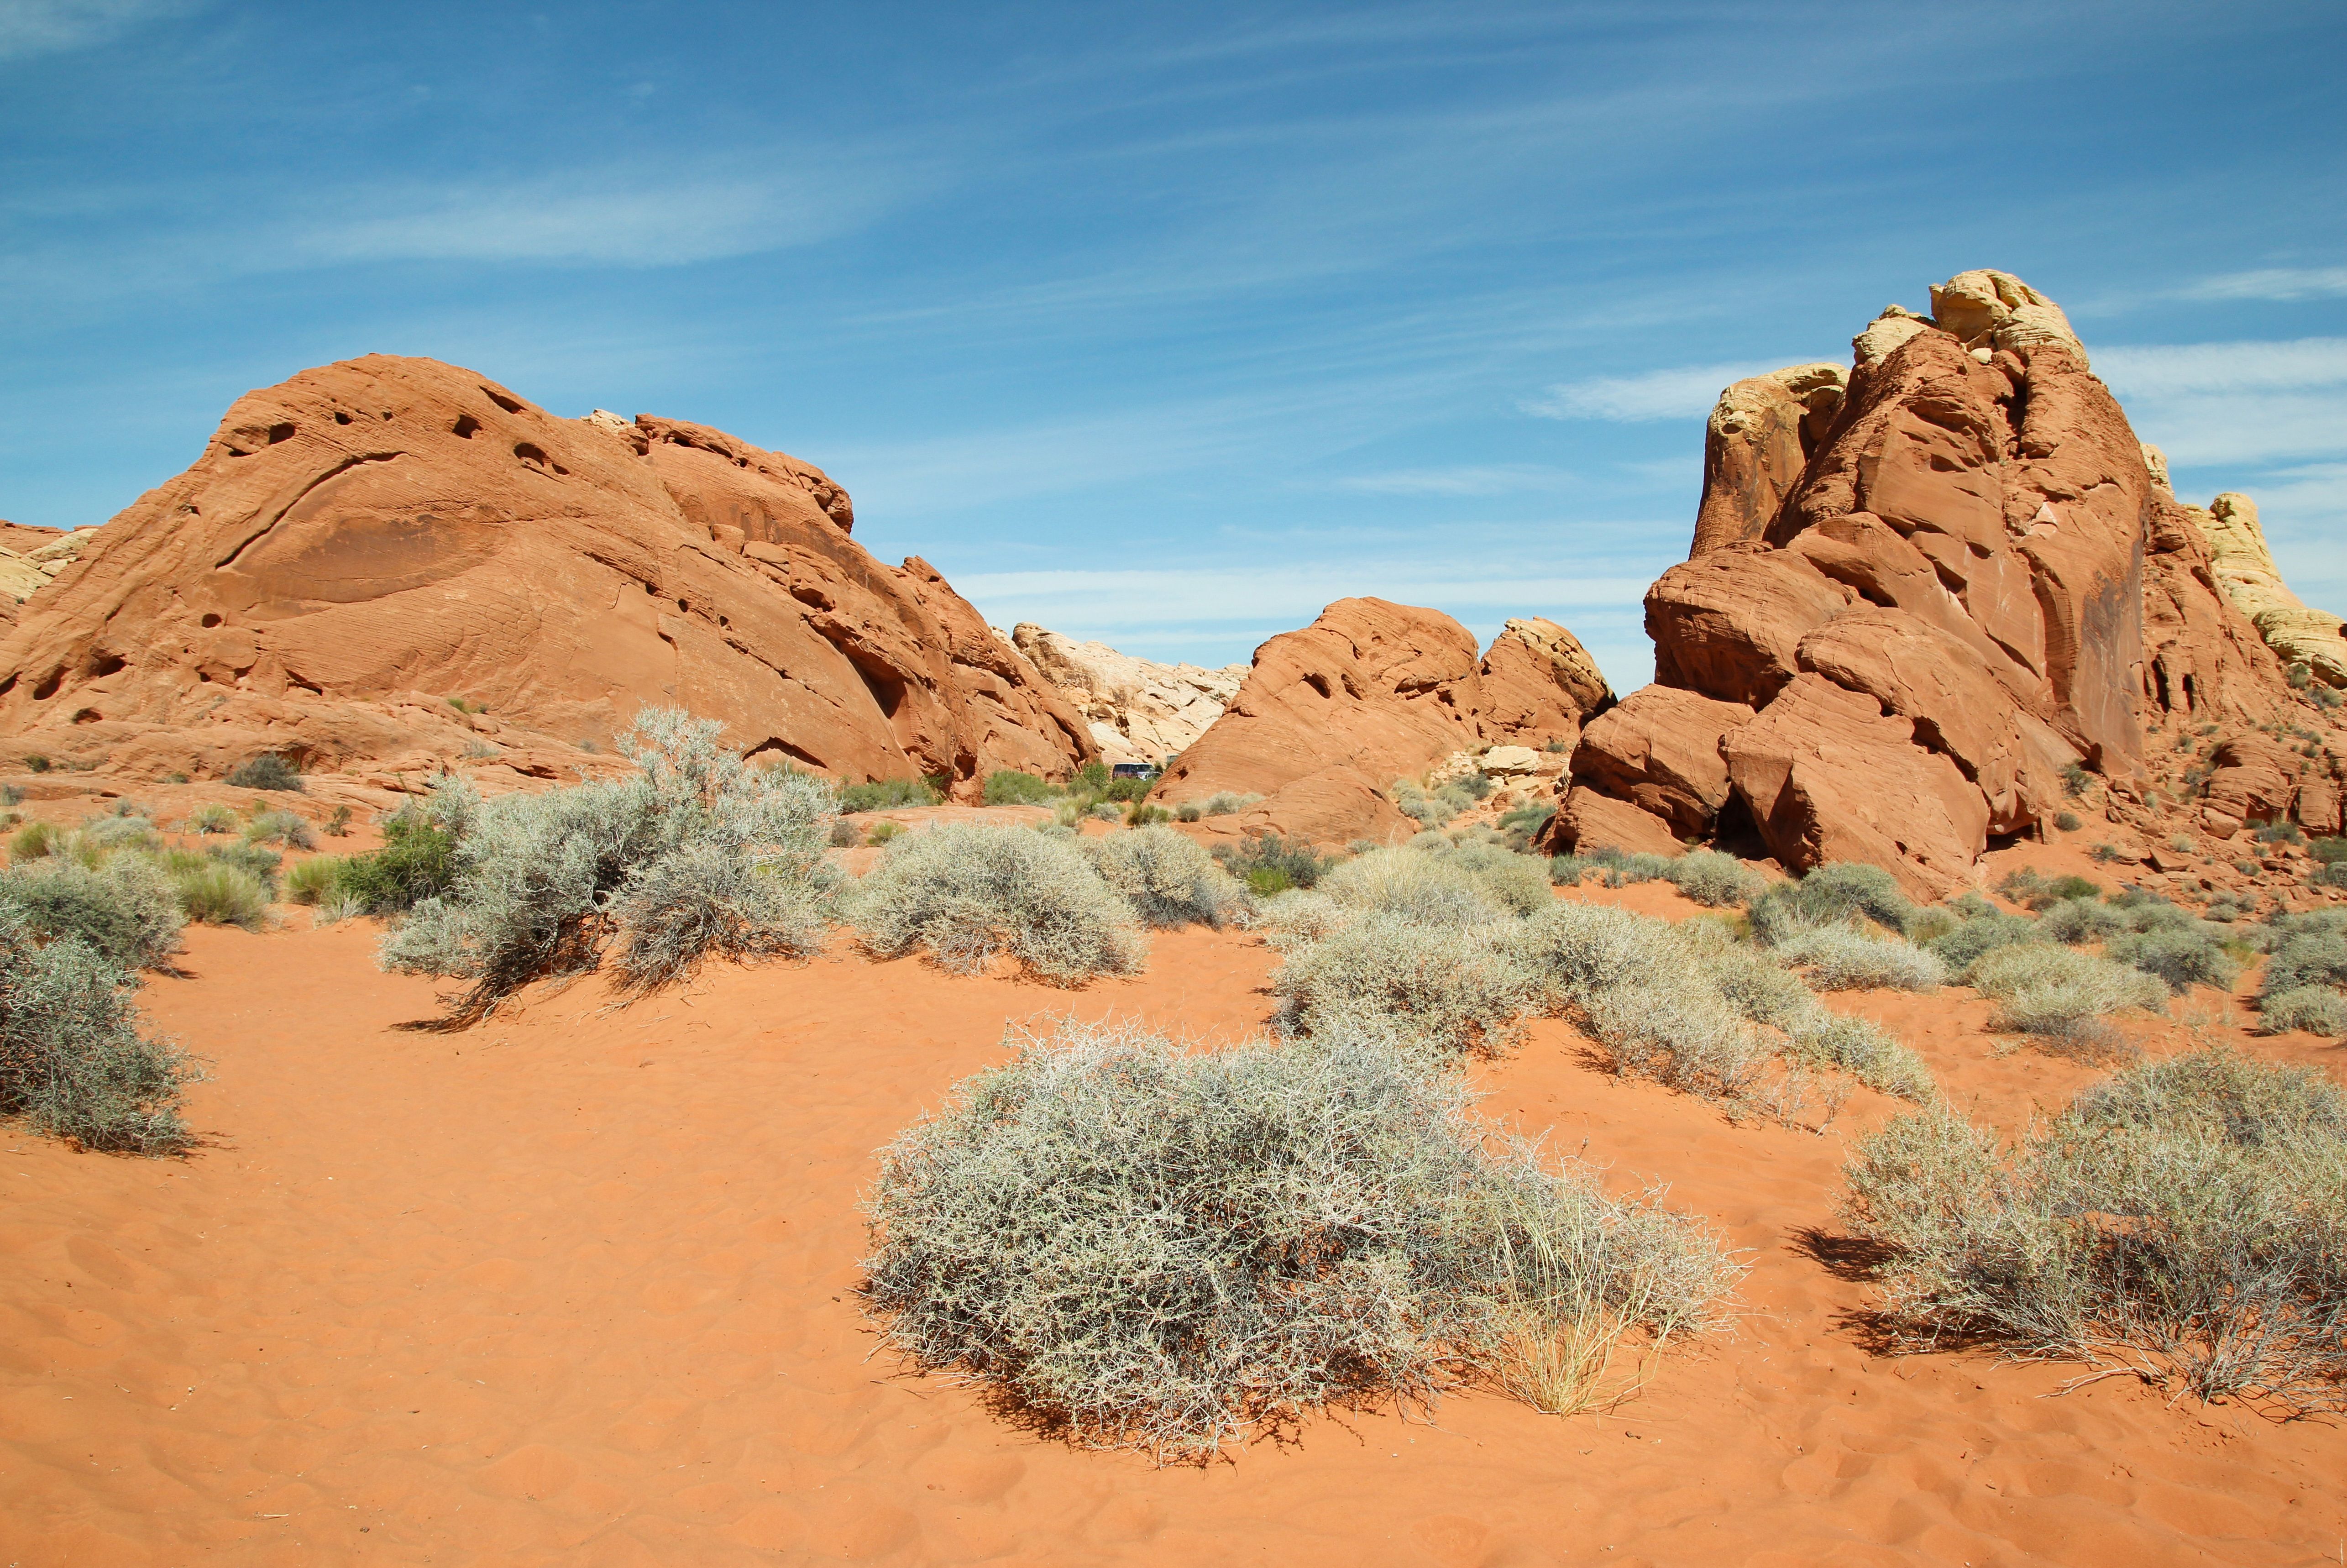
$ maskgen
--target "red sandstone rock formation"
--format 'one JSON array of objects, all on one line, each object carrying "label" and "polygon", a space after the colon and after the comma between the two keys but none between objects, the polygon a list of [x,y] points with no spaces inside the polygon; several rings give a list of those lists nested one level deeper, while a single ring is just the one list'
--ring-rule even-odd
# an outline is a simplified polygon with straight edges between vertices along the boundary
[{"label": "red sandstone rock formation", "polygon": [[[1639,809],[1668,831],[1698,832],[1739,812],[1788,866],[1849,857],[1888,865],[1919,894],[1940,895],[1962,881],[1991,835],[2028,832],[2064,804],[2063,769],[2083,762],[2130,794],[2144,768],[2146,716],[2250,728],[2299,707],[2274,657],[2216,583],[2203,534],[2147,469],[2142,447],[2055,305],[2008,274],[1964,272],[1933,291],[1933,318],[1892,308],[1856,340],[1856,364],[1826,429],[1813,428],[1831,387],[1811,366],[1731,386],[1712,423],[1694,556],[1655,583],[1645,600],[1659,684],[1688,698],[1635,696],[1587,733],[1575,758],[1576,784]],[[2244,760],[2225,800],[2266,816],[2292,810],[2299,775]],[[1554,835],[1570,842],[1586,811],[1561,814]],[[2211,794],[2217,822],[2235,815]]]},{"label": "red sandstone rock formation", "polygon": [[1170,769],[1154,797],[1174,804],[1225,792],[1263,795],[1262,804],[1240,816],[1215,820],[1240,830],[1269,829],[1322,843],[1407,834],[1417,828],[1388,798],[1395,778],[1414,775],[1454,751],[1502,743],[1572,742],[1587,714],[1610,702],[1610,693],[1579,643],[1553,622],[1512,622],[1480,662],[1472,634],[1448,615],[1373,599],[1349,599],[1332,603],[1308,628],[1275,637],[1257,650],[1248,676],[1221,718]]},{"label": "red sandstone rock formation", "polygon": [[469,371],[427,360],[373,355],[307,372],[236,402],[196,465],[87,536],[78,559],[28,603],[0,652],[0,725],[32,749],[151,775],[173,769],[209,776],[264,749],[394,782],[484,751],[538,778],[610,765],[586,749],[645,704],[674,703],[728,723],[733,743],[851,779],[946,773],[965,794],[996,767],[1061,776],[1097,752],[1080,717],[922,560],[884,566],[852,540],[848,496],[816,468],[699,425],[649,416],[559,419]]}]

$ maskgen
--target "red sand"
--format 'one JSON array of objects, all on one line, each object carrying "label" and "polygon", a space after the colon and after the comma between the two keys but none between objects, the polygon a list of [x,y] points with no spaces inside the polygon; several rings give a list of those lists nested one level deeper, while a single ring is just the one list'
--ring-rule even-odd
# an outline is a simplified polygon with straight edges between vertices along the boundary
[{"label": "red sand", "polygon": [[[806,1561],[1341,1564],[2295,1563],[2336,1561],[2347,1532],[2347,1435],[2334,1423],[2279,1424],[2114,1378],[2053,1398],[2074,1367],[2011,1367],[1983,1354],[1870,1355],[1851,1317],[1870,1296],[1805,1248],[1812,1226],[1830,1235],[1844,1139],[1896,1110],[1861,1091],[1827,1136],[1730,1121],[1699,1101],[1594,1071],[1571,1029],[1547,1021],[1483,1078],[1494,1112],[1606,1163],[1624,1186],[1654,1177],[1721,1228],[1752,1262],[1739,1331],[1669,1358],[1643,1396],[1608,1415],[1556,1419],[1489,1395],[1446,1400],[1434,1424],[1340,1412],[1202,1470],[1071,1450],[999,1420],[972,1391],[876,1360],[854,1294],[872,1152],[970,1071],[1000,1059],[1003,1022],[1049,1010],[1127,1015],[1211,1040],[1259,1029],[1275,956],[1245,933],[1160,935],[1146,976],[1068,993],[835,952],[809,966],[715,969],[691,987],[620,1009],[590,980],[460,1035],[396,1030],[431,1013],[429,985],[376,972],[368,922],[310,930],[301,914],[270,936],[191,927],[185,977],[149,982],[152,1014],[216,1065],[190,1104],[209,1144],[185,1162],[87,1156],[20,1132],[1,1141],[0,1561],[30,1568],[184,1563],[712,1564]],[[2061,1101],[2094,1071],[2029,1051],[2001,1054],[1962,992],[1852,1000],[1908,1037],[1961,1102],[2009,1127]],[[2300,1037],[2245,1046],[2337,1069],[2338,1052]],[[2137,1029],[2154,1050],[2188,1044],[2183,1027]]]}]

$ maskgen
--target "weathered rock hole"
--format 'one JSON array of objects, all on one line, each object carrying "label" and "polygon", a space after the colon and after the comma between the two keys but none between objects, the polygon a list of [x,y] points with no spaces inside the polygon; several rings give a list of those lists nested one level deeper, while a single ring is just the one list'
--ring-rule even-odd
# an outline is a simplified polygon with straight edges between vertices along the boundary
[{"label": "weathered rock hole", "polygon": [[459,415],[452,428],[453,434],[468,440],[482,428],[480,422],[468,414]]},{"label": "weathered rock hole", "polygon": [[274,445],[291,438],[295,433],[295,425],[290,422],[280,422],[268,427],[266,434],[268,444]]},{"label": "weathered rock hole", "polygon": [[336,424],[348,426],[352,422],[352,416],[345,412],[336,411],[333,416]]},{"label": "weathered rock hole", "polygon": [[550,466],[550,461],[543,449],[533,443],[522,442],[516,444],[513,449],[514,455],[523,461],[542,466]]},{"label": "weathered rock hole", "polygon": [[35,688],[34,695],[35,701],[45,701],[55,695],[61,686],[64,670],[61,666],[54,671]]},{"label": "weathered rock hole", "polygon": [[779,753],[796,760],[816,769],[825,768],[825,764],[820,759],[805,750],[776,737],[771,736],[744,753],[745,762],[768,753]]},{"label": "weathered rock hole", "polygon": [[524,405],[519,402],[502,394],[492,388],[484,385],[481,389],[487,397],[499,407],[508,413],[520,413]]},{"label": "weathered rock hole", "polygon": [[88,678],[102,678],[117,672],[125,668],[127,661],[122,656],[109,652],[97,652],[93,654],[88,662],[86,672]]},{"label": "weathered rock hole", "polygon": [[216,613],[206,613],[200,617],[200,625],[203,628],[209,629],[217,627],[221,624],[221,617]]},{"label": "weathered rock hole", "polygon": [[86,707],[77,711],[72,717],[72,722],[76,724],[85,724],[102,721],[103,716],[97,709]]}]

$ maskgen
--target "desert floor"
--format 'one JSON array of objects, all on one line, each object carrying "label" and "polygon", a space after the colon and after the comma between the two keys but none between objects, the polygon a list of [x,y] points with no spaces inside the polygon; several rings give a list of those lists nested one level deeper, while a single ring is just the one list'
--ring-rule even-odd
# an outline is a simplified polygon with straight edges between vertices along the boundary
[{"label": "desert floor", "polygon": [[[1709,1218],[1750,1261],[1737,1330],[1668,1355],[1639,1397],[1606,1414],[1555,1419],[1492,1395],[1449,1399],[1426,1420],[1339,1411],[1201,1469],[1071,1449],[992,1409],[979,1391],[877,1358],[855,1291],[873,1152],[970,1071],[1005,1058],[1004,1025],[1054,1012],[1132,1017],[1209,1044],[1262,1030],[1276,956],[1246,932],[1160,934],[1145,977],[1068,992],[861,957],[845,937],[810,965],[712,968],[687,987],[621,1008],[591,979],[452,1035],[399,1027],[433,1015],[431,985],[375,970],[371,921],[313,928],[298,910],[268,935],[191,927],[181,975],[149,980],[150,1014],[212,1063],[190,1106],[206,1144],[184,1161],[89,1156],[10,1129],[0,1162],[0,1563],[36,1568],[190,1563],[723,1564],[775,1562],[1343,1564],[2310,1563],[2347,1560],[2347,1430],[2176,1399],[2127,1377],[2058,1393],[2079,1368],[2012,1365],[1973,1350],[1897,1357],[1869,1348],[1867,1285],[1849,1277],[1834,1215],[1845,1143],[1898,1109],[1860,1090],[1824,1132],[1730,1119],[1706,1102],[1598,1071],[1568,1025],[1542,1021],[1513,1054],[1477,1071],[1490,1112]],[[2012,1128],[2097,1074],[1988,1035],[1986,1004],[1954,991],[1836,998],[1901,1031],[1962,1105]],[[2153,1053],[2213,1036],[2339,1073],[2342,1052],[2309,1038],[2246,1036],[2247,1009],[2205,991],[2131,1031]],[[1652,912],[1696,912],[1655,884],[1602,895]]]}]

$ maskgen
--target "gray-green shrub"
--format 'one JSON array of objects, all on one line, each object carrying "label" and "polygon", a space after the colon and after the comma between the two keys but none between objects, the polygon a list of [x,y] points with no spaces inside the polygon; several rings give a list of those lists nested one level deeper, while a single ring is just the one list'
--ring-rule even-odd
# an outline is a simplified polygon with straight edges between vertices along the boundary
[{"label": "gray-green shrub", "polygon": [[641,989],[673,978],[710,953],[800,953],[819,938],[820,920],[837,876],[822,857],[836,800],[827,782],[794,770],[757,768],[719,743],[723,725],[672,709],[641,709],[619,745],[642,772],[634,777],[477,804],[466,795],[446,804],[456,869],[448,893],[423,899],[385,938],[378,958],[386,968],[471,981],[454,1004],[454,1017],[477,1017],[532,979],[593,969],[615,936],[622,983]]},{"label": "gray-green shrub", "polygon": [[185,917],[202,924],[231,926],[256,932],[265,927],[272,897],[268,886],[251,871],[234,864],[207,856],[181,858],[167,857],[166,875]]},{"label": "gray-green shrub", "polygon": [[1774,884],[1750,905],[1750,918],[1756,938],[1769,946],[1799,930],[1831,925],[1856,926],[1870,922],[1901,936],[1919,912],[1888,871],[1870,864],[1830,863],[1818,866],[1799,879]]},{"label": "gray-green shrub", "polygon": [[87,1149],[158,1154],[178,1152],[193,1141],[179,1112],[182,1086],[201,1077],[198,1065],[168,1039],[141,1035],[132,999],[138,978],[74,935],[44,940],[13,907],[0,905],[0,1114],[21,1115],[37,1131],[74,1141]]},{"label": "gray-green shrub", "polygon": [[2347,1096],[2311,1070],[2263,1065],[2218,1049],[2133,1067],[2081,1093],[2063,1114],[2006,1148],[1943,1103],[1895,1122],[1860,1144],[1848,1168],[1850,1220],[1880,1249],[1884,1315],[1894,1331],[1919,1348],[1950,1338],[1994,1342],[2016,1357],[2070,1358],[2178,1381],[2204,1399],[2249,1394],[2296,1411],[2341,1409],[2347,1354]]},{"label": "gray-green shrub", "polygon": [[1248,1046],[1194,1054],[1131,1030],[1069,1024],[1051,1044],[1030,1040],[1013,1061],[965,1081],[948,1107],[888,1145],[867,1208],[866,1303],[889,1344],[918,1366],[982,1378],[1082,1445],[1141,1447],[1163,1460],[1204,1459],[1255,1428],[1283,1426],[1332,1402],[1389,1401],[1415,1409],[1468,1380],[1522,1388],[1528,1349],[1570,1344],[1597,1325],[1665,1338],[1715,1323],[1738,1270],[1698,1225],[1648,1203],[1610,1199],[1587,1171],[1555,1172],[1479,1119],[1457,1076],[1430,1073],[1369,1030],[1309,1046]]},{"label": "gray-green shrub", "polygon": [[1968,982],[2000,1004],[1994,1027],[2090,1047],[2107,1043],[2110,1037],[2104,1018],[2130,1008],[2158,1009],[2166,1002],[2167,989],[2157,979],[2129,966],[2065,946],[2034,943],[2000,948],[1975,960],[1968,972]]},{"label": "gray-green shrub", "polygon": [[2295,1030],[2334,1038],[2347,1036],[2347,995],[2325,987],[2307,985],[2274,994],[2259,1002],[2261,1030],[2270,1034]]},{"label": "gray-green shrub", "polygon": [[988,805],[1046,804],[1060,793],[1040,777],[1017,770],[998,770],[989,774],[983,785],[983,801]]},{"label": "gray-green shrub", "polygon": [[1794,932],[1779,939],[1771,952],[1782,964],[1808,970],[1811,984],[1819,989],[1891,989],[1912,991],[1929,991],[1946,982],[1948,972],[1938,956],[1901,938],[1875,935],[1839,926],[1826,926]]},{"label": "gray-green shrub", "polygon": [[1480,925],[1426,921],[1375,908],[1343,923],[1311,942],[1291,948],[1273,979],[1282,1028],[1293,1034],[1321,1035],[1348,1027],[1364,1012],[1382,1016],[1441,1054],[1493,1053],[1512,1043],[1523,1019],[1542,1008],[1545,990],[1518,953],[1512,923],[1498,920]]},{"label": "gray-green shrub", "polygon": [[1144,965],[1148,945],[1132,906],[1103,880],[1075,839],[974,825],[943,824],[895,840],[846,900],[847,914],[871,951],[887,958],[924,949],[940,965],[963,973],[979,972],[999,955],[1007,956],[1035,978],[1071,986],[1100,974],[1134,974]]},{"label": "gray-green shrub", "polygon": [[316,848],[316,835],[310,824],[297,814],[282,809],[272,809],[258,813],[243,830],[243,838],[249,844],[274,844],[286,848],[309,850]]},{"label": "gray-green shrub", "polygon": [[1460,927],[1484,924],[1508,913],[1508,906],[1485,878],[1450,856],[1405,846],[1370,850],[1328,871],[1320,877],[1317,887],[1340,905],[1358,910],[1394,913],[1421,924]]},{"label": "gray-green shrub", "polygon": [[1246,890],[1199,844],[1170,827],[1150,825],[1081,842],[1101,877],[1131,905],[1148,927],[1168,928],[1196,923],[1217,928],[1245,915],[1251,904]]},{"label": "gray-green shrub", "polygon": [[224,782],[231,786],[278,792],[299,792],[304,789],[298,769],[285,757],[275,754],[262,754],[240,764],[228,774]]},{"label": "gray-green shrub", "polygon": [[0,907],[14,911],[36,940],[78,938],[107,960],[131,969],[159,967],[179,947],[182,917],[170,886],[153,863],[138,856],[116,856],[97,871],[67,857],[43,857],[0,873]]},{"label": "gray-green shrub", "polygon": [[1763,894],[1768,884],[1732,856],[1714,850],[1694,850],[1671,862],[1662,874],[1688,899],[1713,907],[1742,906]]}]

